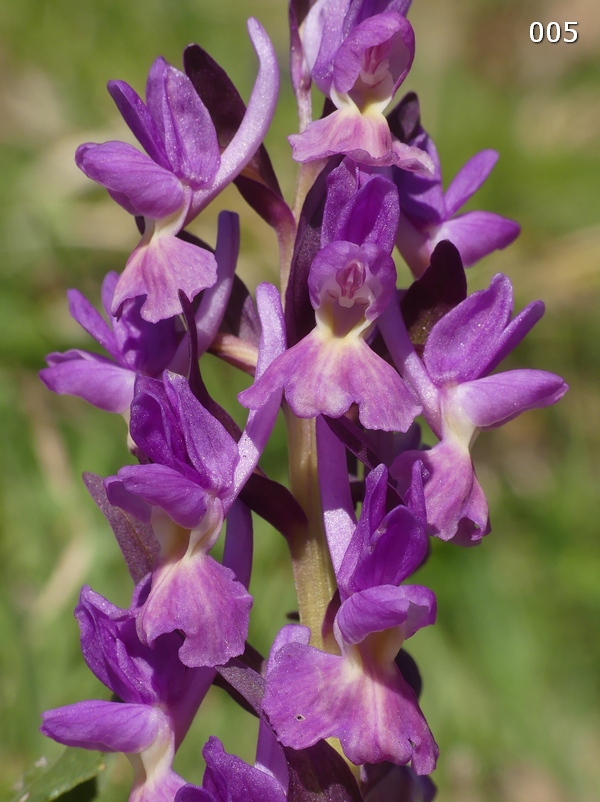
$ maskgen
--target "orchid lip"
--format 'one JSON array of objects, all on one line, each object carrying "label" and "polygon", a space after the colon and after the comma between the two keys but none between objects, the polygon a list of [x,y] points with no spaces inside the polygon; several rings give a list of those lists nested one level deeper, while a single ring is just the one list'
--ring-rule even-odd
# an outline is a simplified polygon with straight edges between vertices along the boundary
[{"label": "orchid lip", "polygon": [[365,303],[359,303],[344,304],[338,298],[334,302],[322,304],[316,312],[317,326],[321,334],[337,339],[344,339],[348,337],[353,339],[359,336],[366,337],[373,327],[373,322],[366,319],[365,314]]},{"label": "orchid lip", "polygon": [[361,98],[357,92],[353,97],[354,89],[349,93],[338,92],[332,85],[330,92],[330,97],[336,108],[352,112],[366,116],[380,116],[392,100],[392,95],[390,94],[382,98],[368,96]]}]

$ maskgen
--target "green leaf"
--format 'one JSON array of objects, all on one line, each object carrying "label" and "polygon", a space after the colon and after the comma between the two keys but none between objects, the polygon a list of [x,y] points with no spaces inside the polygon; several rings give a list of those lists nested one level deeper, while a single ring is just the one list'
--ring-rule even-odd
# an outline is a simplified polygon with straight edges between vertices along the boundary
[{"label": "green leaf", "polygon": [[51,802],[59,799],[63,802],[90,802],[96,798],[99,792],[99,777],[107,768],[106,756],[98,752],[75,748],[67,748],[50,767],[37,765],[25,775],[23,788],[14,796],[11,802]]}]

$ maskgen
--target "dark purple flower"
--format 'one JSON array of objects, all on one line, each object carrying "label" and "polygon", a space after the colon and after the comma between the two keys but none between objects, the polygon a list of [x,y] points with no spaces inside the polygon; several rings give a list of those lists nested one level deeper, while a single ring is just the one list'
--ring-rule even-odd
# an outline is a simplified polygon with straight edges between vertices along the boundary
[{"label": "dark purple flower", "polygon": [[249,765],[236,756],[226,753],[219,739],[211,736],[202,751],[206,764],[202,787],[186,785],[177,792],[174,802],[285,802],[287,794],[277,780],[267,771]]},{"label": "dark purple flower", "polygon": [[339,2],[335,0],[322,0],[313,5],[306,18],[302,31],[302,42],[306,64],[316,85],[332,102],[337,109],[330,114],[309,124],[300,134],[290,136],[294,160],[306,162],[342,153],[364,164],[380,166],[394,165],[426,175],[432,174],[433,165],[427,153],[393,138],[383,113],[410,69],[414,56],[414,34],[410,24],[404,15],[409,3],[392,0],[388,2]]},{"label": "dark purple flower", "polygon": [[42,733],[63,744],[102,751],[126,753],[136,773],[129,802],[172,802],[175,793],[186,782],[172,770],[173,757],[214,677],[213,669],[187,668],[177,659],[182,637],[177,633],[164,635],[150,648],[138,640],[134,610],[121,610],[85,586],[75,613],[81,632],[81,646],[87,664],[100,681],[118,696],[121,702],[87,701],[48,711],[43,716]]},{"label": "dark purple flower", "polygon": [[458,214],[459,210],[484,183],[498,159],[498,152],[484,149],[471,158],[456,175],[444,193],[440,162],[434,143],[427,133],[419,126],[415,135],[409,142],[410,146],[421,148],[428,153],[434,166],[433,176],[425,177],[394,169],[393,177],[399,192],[401,215],[396,241],[397,247],[415,276],[420,278],[430,263],[431,255],[436,245],[443,240],[450,240],[458,249],[464,266],[469,267],[494,250],[505,248],[515,240],[520,231],[520,226],[514,221],[491,212],[475,211]]},{"label": "dark purple flower", "polygon": [[226,149],[220,154],[216,130],[208,112],[187,76],[158,57],[148,75],[145,105],[128,83],[111,80],[108,88],[121,113],[147,155],[126,143],[115,141],[100,144],[86,143],[77,150],[76,162],[86,175],[106,187],[113,198],[131,214],[144,217],[145,229],[142,239],[130,258],[116,286],[111,309],[116,315],[125,300],[145,296],[140,312],[145,320],[156,322],[182,312],[177,291],[181,290],[192,300],[202,289],[212,286],[216,279],[216,262],[212,253],[174,236],[188,223],[229,183],[244,169],[260,145],[272,118],[278,92],[278,72],[274,50],[264,30],[256,20],[250,18],[247,29],[260,61],[258,77],[241,125]]},{"label": "dark purple flower", "polygon": [[287,402],[298,417],[309,418],[322,414],[338,417],[345,413],[353,402],[358,404],[360,421],[368,428],[406,431],[419,411],[411,393],[395,370],[371,350],[365,339],[373,332],[376,320],[395,294],[396,270],[389,252],[398,219],[396,192],[392,183],[383,177],[362,174],[345,163],[330,176],[321,237],[322,248],[311,265],[308,280],[310,300],[316,314],[316,327],[298,343],[276,359],[262,377],[239,396],[240,402],[251,409],[258,409],[277,391],[283,388]]},{"label": "dark purple flower", "polygon": [[136,375],[157,377],[169,366],[183,335],[183,330],[177,318],[170,318],[153,323],[146,322],[140,315],[142,299],[129,300],[123,303],[121,315],[117,318],[112,317],[110,310],[118,275],[112,271],[105,277],[102,287],[102,304],[111,324],[109,325],[78,290],[68,290],[70,315],[107,351],[111,358],[75,348],[64,353],[50,353],[46,359],[49,367],[40,371],[40,377],[49,389],[60,394],[75,395],[104,410],[124,414],[129,411]]},{"label": "dark purple flower", "polygon": [[[489,531],[488,504],[474,472],[469,450],[480,431],[498,427],[530,409],[545,407],[558,401],[568,388],[562,378],[547,371],[524,369],[491,374],[504,357],[519,343],[542,316],[544,307],[541,301],[532,302],[512,320],[513,296],[511,283],[505,275],[496,274],[488,289],[475,292],[440,319],[432,329],[425,345],[422,364],[406,362],[404,374],[423,402],[425,418],[441,441],[430,450],[408,451],[400,455],[392,465],[391,472],[399,480],[401,489],[410,483],[412,464],[420,459],[429,473],[425,486],[426,507],[430,533],[446,540],[457,537],[461,542],[477,541]],[[387,320],[383,332],[393,354],[395,350],[395,336]]]},{"label": "dark purple flower", "polygon": [[338,737],[345,754],[355,764],[389,761],[402,766],[410,761],[416,774],[428,774],[434,769],[438,750],[418,704],[414,691],[404,679],[395,661],[404,641],[422,627],[434,623],[436,611],[435,595],[425,587],[399,584],[423,561],[427,548],[420,467],[415,468],[412,494],[414,509],[400,507],[385,515],[387,470],[381,466],[368,476],[365,502],[360,519],[337,574],[341,603],[333,623],[333,632],[340,654],[328,654],[308,645],[310,633],[305,627],[291,625],[283,629],[273,647],[267,673],[267,682],[263,707],[278,737],[284,745],[297,749],[305,748],[326,737]]}]

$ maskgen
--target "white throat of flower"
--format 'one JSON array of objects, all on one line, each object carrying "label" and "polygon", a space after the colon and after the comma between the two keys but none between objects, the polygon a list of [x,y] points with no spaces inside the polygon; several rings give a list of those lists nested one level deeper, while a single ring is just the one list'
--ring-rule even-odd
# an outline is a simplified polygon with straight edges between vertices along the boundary
[{"label": "white throat of flower", "polygon": [[375,299],[375,293],[367,279],[368,269],[359,259],[353,258],[324,281],[320,291],[321,303],[316,311],[317,325],[334,337],[339,338],[365,336],[373,324],[366,317],[366,312]]},{"label": "white throat of flower", "polygon": [[440,395],[440,404],[442,420],[442,438],[455,442],[464,452],[469,453],[480,431],[469,419],[460,405],[456,390],[461,385],[455,385],[444,388]]}]

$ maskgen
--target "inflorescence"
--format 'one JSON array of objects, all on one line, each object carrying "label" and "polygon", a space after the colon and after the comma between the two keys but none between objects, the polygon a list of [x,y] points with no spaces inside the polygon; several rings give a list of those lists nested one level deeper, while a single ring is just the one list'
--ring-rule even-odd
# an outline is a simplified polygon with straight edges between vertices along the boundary
[{"label": "inflorescence", "polygon": [[[418,98],[413,92],[391,105],[413,62],[415,47],[408,0],[290,0],[291,74],[300,130],[289,138],[298,171],[296,198],[287,205],[262,142],[276,106],[279,78],[274,49],[260,23],[250,18],[247,28],[260,65],[247,108],[224,70],[197,44],[185,48],[183,73],[158,57],[149,70],[145,101],[124,81],[110,81],[108,90],[143,151],[120,141],[80,145],[76,164],[136,220],[141,238],[120,275],[109,273],[102,286],[103,317],[77,290],[68,291],[71,316],[105,349],[106,356],[79,350],[50,354],[40,378],[54,392],[74,395],[127,421],[130,448],[138,461],[103,480],[87,474],[88,489],[111,523],[135,584],[131,607],[121,610],[86,586],[75,610],[85,662],[113,694],[113,701],[83,701],[44,713],[42,732],[65,745],[126,754],[134,767],[132,802],[294,802],[311,799],[432,801],[438,748],[419,705],[420,675],[403,642],[436,620],[434,591],[409,582],[428,555],[430,537],[471,546],[490,532],[488,505],[470,456],[477,434],[560,399],[567,388],[560,376],[534,369],[495,370],[544,313],[538,300],[514,316],[510,279],[496,274],[487,288],[468,295],[464,268],[518,237],[516,222],[486,211],[458,212],[493,170],[498,153],[487,149],[470,158],[444,192],[436,146],[421,124]],[[247,642],[251,607],[252,511],[283,533],[290,547],[300,619],[281,628],[265,660]],[[260,718],[256,763],[248,766],[212,736],[202,750],[206,765],[202,788],[189,784],[172,769],[173,759],[215,678]],[[278,236],[281,285],[260,284],[254,300],[235,271],[240,239],[237,215],[221,211],[214,250],[185,228],[231,182]],[[238,400],[249,411],[243,432],[210,394],[201,376],[202,356],[209,350],[255,378]],[[257,465],[282,406],[289,438],[290,489],[268,478]],[[394,247],[413,273],[412,285],[398,290]],[[323,114],[313,120],[311,86],[325,95]],[[432,448],[421,443],[419,415],[438,439]],[[210,554],[226,525],[222,562]]]}]

